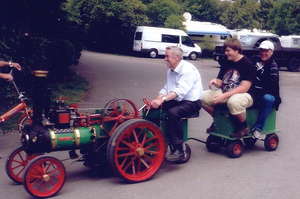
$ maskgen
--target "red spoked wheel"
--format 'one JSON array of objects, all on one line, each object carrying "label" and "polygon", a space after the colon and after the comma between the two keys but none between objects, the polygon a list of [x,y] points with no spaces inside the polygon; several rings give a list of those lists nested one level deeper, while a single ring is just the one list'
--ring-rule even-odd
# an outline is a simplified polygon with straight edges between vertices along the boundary
[{"label": "red spoked wheel", "polygon": [[6,164],[6,172],[10,179],[19,184],[22,184],[23,180],[23,178],[24,170],[29,161],[39,155],[29,155],[24,151],[23,147],[19,147],[13,151],[9,156],[7,159]]},{"label": "red spoked wheel", "polygon": [[227,147],[228,156],[231,158],[237,158],[241,156],[243,152],[244,148],[243,142],[239,139],[231,141],[230,142]]},{"label": "red spoked wheel", "polygon": [[273,134],[268,134],[265,139],[264,142],[265,149],[268,151],[272,151],[276,150],[279,144],[279,139],[277,135],[278,134],[271,133]]},{"label": "red spoked wheel", "polygon": [[107,154],[108,162],[115,172],[122,178],[126,181],[131,182],[140,182],[145,181],[149,179],[154,176],[160,167],[163,161],[165,156],[166,146],[164,138],[162,133],[160,129],[153,123],[149,121],[141,119],[134,119],[125,122],[118,127],[115,132],[110,138],[108,143]]},{"label": "red spoked wheel", "polygon": [[130,119],[139,118],[139,113],[137,108],[134,103],[129,100],[125,99],[113,99],[105,105],[102,115],[102,126],[104,131],[107,135],[111,136],[115,129],[122,123]]},{"label": "red spoked wheel", "polygon": [[65,181],[66,175],[65,168],[61,161],[56,158],[49,156],[40,156],[35,158],[26,166],[23,179],[23,185],[25,189],[28,193],[34,197],[43,198],[50,197],[58,193],[63,186]]}]

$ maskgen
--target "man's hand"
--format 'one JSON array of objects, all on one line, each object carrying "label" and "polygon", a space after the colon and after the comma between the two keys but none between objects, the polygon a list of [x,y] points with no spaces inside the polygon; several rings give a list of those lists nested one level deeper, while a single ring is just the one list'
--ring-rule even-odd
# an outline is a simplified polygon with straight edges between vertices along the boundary
[{"label": "man's hand", "polygon": [[13,76],[10,74],[0,73],[0,78],[6,79],[8,81],[13,81]]},{"label": "man's hand", "polygon": [[20,67],[19,63],[11,63],[10,66],[12,66],[18,70],[21,71],[21,65]]},{"label": "man's hand", "polygon": [[158,98],[151,101],[151,103],[152,107],[156,109],[157,108],[164,102],[162,98]]},{"label": "man's hand", "polygon": [[220,95],[214,96],[213,104],[216,105],[221,103],[227,98],[222,94]]}]

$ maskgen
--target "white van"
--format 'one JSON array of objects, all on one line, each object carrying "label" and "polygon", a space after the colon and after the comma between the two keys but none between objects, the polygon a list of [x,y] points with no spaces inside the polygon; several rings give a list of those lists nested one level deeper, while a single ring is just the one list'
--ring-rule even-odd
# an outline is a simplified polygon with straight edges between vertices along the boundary
[{"label": "white van", "polygon": [[150,57],[154,58],[160,55],[165,55],[166,47],[171,46],[176,46],[180,47],[183,51],[183,56],[195,60],[201,56],[201,48],[196,44],[194,44],[187,34],[182,30],[162,28],[154,27],[142,26],[138,26],[134,35],[133,50],[134,51],[142,53],[148,53]]}]

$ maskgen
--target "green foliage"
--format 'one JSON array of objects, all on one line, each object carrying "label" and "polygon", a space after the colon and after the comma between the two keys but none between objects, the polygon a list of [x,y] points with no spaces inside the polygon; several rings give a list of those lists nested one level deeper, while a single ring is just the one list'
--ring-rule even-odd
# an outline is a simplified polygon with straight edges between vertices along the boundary
[{"label": "green foliage", "polygon": [[202,42],[198,44],[201,47],[202,51],[202,56],[200,57],[205,58],[212,58],[212,55],[215,49],[216,44],[214,43],[213,42],[209,35],[205,35],[202,40]]},{"label": "green foliage", "polygon": [[244,29],[244,28],[248,29],[252,29],[256,28],[259,29],[262,27],[258,19],[257,14],[257,13],[259,9],[259,4],[257,4],[255,0],[237,0],[222,14],[220,18],[223,23],[227,28],[232,29]]},{"label": "green foliage", "polygon": [[268,23],[267,23],[269,27],[270,27],[279,35],[281,35],[300,34],[300,11],[299,13],[300,7],[300,1],[298,0],[283,0],[275,3],[274,7],[270,11]]},{"label": "green foliage", "polygon": [[193,20],[198,21],[207,21],[215,23],[220,23],[219,17],[217,13],[219,12],[219,0],[189,0],[191,1],[187,1],[187,6],[186,4],[187,12],[191,13],[193,17]]},{"label": "green foliage", "polygon": [[[148,4],[147,7],[147,16],[149,17],[150,23],[152,26],[159,27],[164,27],[165,23],[169,16],[173,15],[178,16],[183,14],[180,4],[179,5],[176,1],[170,0],[153,0],[152,3]],[[169,22],[168,22],[169,24],[171,23]]]}]

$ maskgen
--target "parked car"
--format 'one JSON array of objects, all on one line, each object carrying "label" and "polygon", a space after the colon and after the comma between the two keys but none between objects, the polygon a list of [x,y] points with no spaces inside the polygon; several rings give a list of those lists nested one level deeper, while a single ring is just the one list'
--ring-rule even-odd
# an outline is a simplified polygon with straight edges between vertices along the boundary
[{"label": "parked car", "polygon": [[[300,65],[300,49],[298,48],[290,48],[282,47],[279,37],[275,36],[250,35],[245,37],[240,40],[242,46],[243,52],[243,54],[249,58],[251,58],[251,56],[255,56],[259,54],[259,47],[260,43],[266,40],[273,42],[274,46],[274,52],[273,57],[279,67],[286,67],[290,71],[295,72],[299,71]],[[216,46],[215,51],[213,55],[214,60],[219,62],[221,66],[223,62],[227,60],[227,58],[225,55],[225,50],[223,46]]]}]

